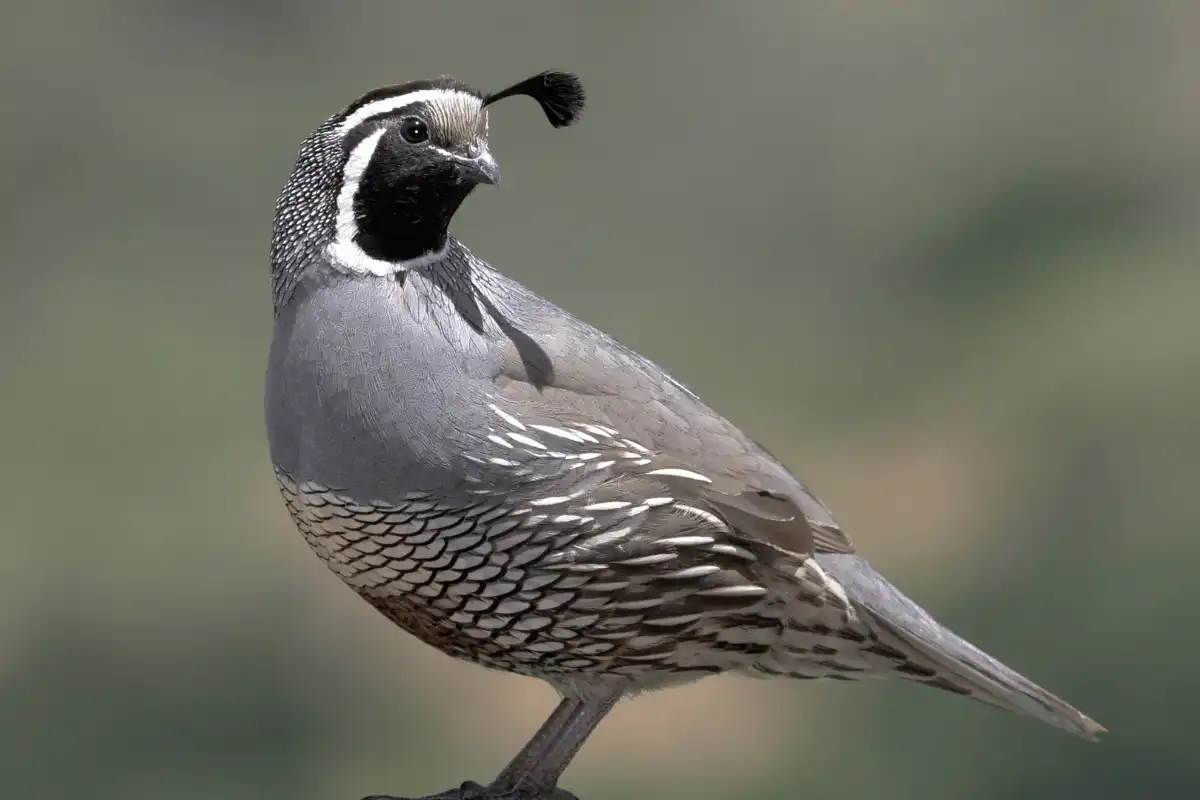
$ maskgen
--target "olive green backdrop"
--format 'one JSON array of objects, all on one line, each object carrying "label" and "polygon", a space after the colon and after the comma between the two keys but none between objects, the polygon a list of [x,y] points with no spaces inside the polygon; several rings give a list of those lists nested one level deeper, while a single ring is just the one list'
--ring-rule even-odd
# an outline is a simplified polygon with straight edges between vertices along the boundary
[{"label": "olive green backdrop", "polygon": [[493,264],[653,357],[751,432],[811,483],[878,567],[954,628],[1094,715],[1114,732],[1098,747],[959,699],[911,686],[761,683],[724,677],[621,705],[584,750],[564,782],[584,798],[1110,799],[1195,797],[1197,781],[1200,419],[1200,5],[1160,2],[557,3],[19,0],[5,4],[0,32],[0,366],[0,797],[105,800],[354,800],[370,792],[422,793],[493,775],[554,705],[547,687],[451,661],[396,631],[325,571],[291,527],[272,482],[261,419],[262,371],[271,328],[266,255],[274,201],[302,136],[343,104],[372,86],[447,72],[492,89],[553,66],[580,72],[592,98],[582,125],[555,133],[528,100],[497,108],[490,128],[505,180],[470,199],[454,230]]}]

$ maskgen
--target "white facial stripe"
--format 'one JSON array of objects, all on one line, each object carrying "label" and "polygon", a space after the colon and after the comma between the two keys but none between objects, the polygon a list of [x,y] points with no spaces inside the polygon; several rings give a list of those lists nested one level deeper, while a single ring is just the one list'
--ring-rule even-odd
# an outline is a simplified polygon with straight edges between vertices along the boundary
[{"label": "white facial stripe", "polygon": [[343,136],[370,117],[391,112],[418,103],[434,104],[460,102],[468,100],[477,104],[483,103],[476,95],[452,89],[429,89],[410,92],[402,95],[383,99],[369,103],[356,110],[340,124],[339,133]]},{"label": "white facial stripe", "polygon": [[354,210],[354,201],[363,175],[386,129],[380,128],[367,136],[353,148],[347,160],[343,173],[342,185],[337,200],[336,226],[334,240],[326,247],[326,254],[333,266],[342,271],[357,275],[369,274],[379,276],[387,276],[434,261],[444,255],[448,242],[441,249],[401,262],[390,262],[372,257],[364,251],[355,241],[358,231]]},{"label": "white facial stripe", "polygon": [[380,128],[367,136],[353,148],[347,159],[343,173],[343,180],[337,203],[337,239],[346,233],[352,234],[357,233],[354,215],[353,201],[363,175],[381,138],[386,132],[386,128]]}]

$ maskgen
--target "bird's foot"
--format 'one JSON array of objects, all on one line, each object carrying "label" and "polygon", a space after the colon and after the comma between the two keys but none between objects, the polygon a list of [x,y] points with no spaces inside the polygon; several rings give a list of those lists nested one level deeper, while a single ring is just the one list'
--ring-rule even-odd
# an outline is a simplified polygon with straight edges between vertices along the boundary
[{"label": "bird's foot", "polygon": [[469,781],[456,788],[438,794],[415,798],[410,798],[387,795],[374,795],[363,798],[363,800],[579,800],[576,796],[564,789],[538,790],[520,788],[510,789],[493,788]]}]

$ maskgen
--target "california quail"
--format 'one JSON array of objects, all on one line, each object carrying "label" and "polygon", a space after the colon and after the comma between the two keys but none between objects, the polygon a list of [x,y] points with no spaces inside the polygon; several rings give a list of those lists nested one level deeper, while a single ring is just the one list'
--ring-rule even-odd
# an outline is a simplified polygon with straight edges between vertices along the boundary
[{"label": "california quail", "polygon": [[488,105],[508,95],[532,96],[555,128],[574,123],[585,104],[582,86],[574,75],[548,71],[491,95],[447,77],[373,89],[330,118],[306,138],[277,204],[270,255],[275,321],[264,403],[271,455],[288,510],[309,544],[341,579],[398,626],[453,657],[544,679],[563,696],[556,711],[490,787],[467,783],[441,797],[568,798],[556,780],[593,729],[623,695],[730,671],[760,676],[853,679],[876,675],[904,678],[1019,712],[1092,740],[1105,728],[940,625],[863,561],[828,511],[785,466],[656,365],[496,271],[447,233],[452,216],[476,185],[500,180],[487,140]]}]

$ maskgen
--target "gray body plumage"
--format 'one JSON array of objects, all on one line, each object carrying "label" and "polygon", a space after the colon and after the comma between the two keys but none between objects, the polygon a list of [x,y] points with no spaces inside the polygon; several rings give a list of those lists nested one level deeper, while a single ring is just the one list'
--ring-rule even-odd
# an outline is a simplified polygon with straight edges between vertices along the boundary
[{"label": "gray body plumage", "polygon": [[[694,653],[686,665],[668,659],[655,664],[652,654],[669,654],[672,638],[701,625],[653,626],[701,610],[717,613],[762,605],[771,574],[752,581],[739,568],[756,574],[766,565],[745,548],[765,546],[719,529],[704,497],[714,480],[752,496],[742,502],[787,514],[776,524],[788,534],[792,504],[754,494],[760,490],[798,498],[814,516],[826,514],[779,465],[657,367],[500,275],[452,240],[445,259],[395,278],[346,278],[331,270],[315,270],[280,314],[268,375],[269,434],[274,462],[302,516],[307,487],[320,487],[315,502],[352,502],[371,509],[388,508],[403,523],[406,502],[439,509],[430,519],[447,532],[431,538],[423,528],[384,548],[376,535],[354,541],[356,520],[312,518],[309,539],[357,589],[408,628],[440,617],[439,646],[462,638],[472,623],[528,602],[514,617],[546,610],[574,616],[577,639],[602,628],[609,634],[582,654],[561,629],[463,640],[464,657],[492,649],[490,664],[538,674],[570,674],[554,665],[576,661],[658,682],[657,670],[683,674],[687,665],[702,673],[748,661],[718,650]],[[414,600],[413,571],[431,571],[430,585],[445,584],[444,594]],[[520,584],[488,604],[474,594],[490,581]],[[629,641],[611,624],[636,617],[652,627]],[[505,661],[505,650],[490,639],[507,641],[513,653],[545,652],[545,659]],[[446,596],[472,598],[479,612],[436,601]],[[636,605],[621,614],[603,613],[623,602]],[[696,577],[663,581],[672,571]],[[709,590],[707,605],[689,596]],[[617,652],[637,659],[616,665]],[[824,592],[820,583],[810,583],[808,592]],[[470,529],[455,520],[476,520]]]},{"label": "gray body plumage", "polygon": [[288,509],[310,545],[347,584],[399,626],[454,657],[546,679],[568,698],[606,697],[593,712],[592,726],[619,695],[727,671],[799,678],[901,677],[979,699],[1093,739],[1102,727],[940,626],[861,559],[827,510],[787,468],[659,367],[493,269],[451,237],[434,250],[378,275],[337,261],[325,245],[340,234],[332,197],[350,168],[335,133],[349,110],[309,136],[279,205],[273,249],[276,320],[267,376],[266,413],[271,453]]},{"label": "gray body plumage", "polygon": [[[396,277],[346,277],[327,267],[313,270],[278,316],[268,375],[268,422],[272,455],[292,511],[313,547],[347,583],[398,624],[455,656],[564,683],[627,675],[634,690],[727,670],[805,678],[907,677],[1022,711],[1083,734],[1092,730],[1078,713],[948,634],[855,555],[813,552],[809,525],[824,532],[831,549],[847,548],[830,515],[783,466],[661,369],[495,271],[452,239],[445,258]],[[714,483],[671,474],[648,475],[661,469],[690,471]],[[735,513],[746,527],[728,524]]]}]

